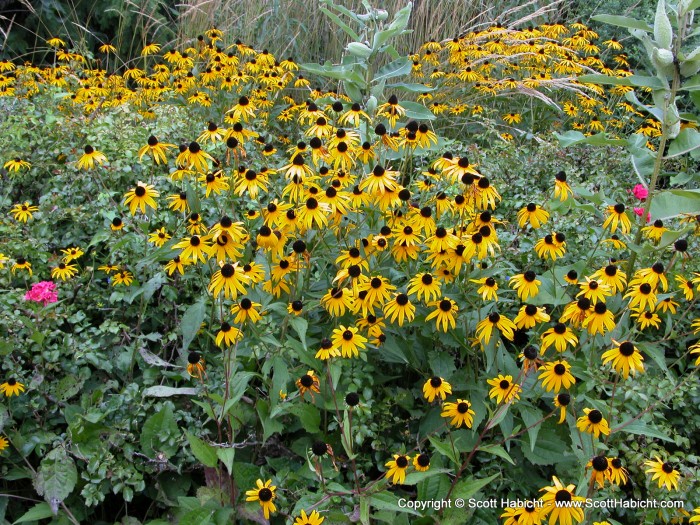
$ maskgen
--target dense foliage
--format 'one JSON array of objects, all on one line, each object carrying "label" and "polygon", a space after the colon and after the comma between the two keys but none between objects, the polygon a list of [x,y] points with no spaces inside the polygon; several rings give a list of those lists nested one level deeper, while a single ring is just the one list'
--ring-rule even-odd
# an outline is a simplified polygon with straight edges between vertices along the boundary
[{"label": "dense foliage", "polygon": [[[693,37],[693,3],[659,4],[654,23],[609,15],[597,19],[631,29],[648,53],[649,71],[635,70],[617,37],[601,40],[595,29],[580,22],[497,24],[445,40],[426,42],[406,57],[393,45],[410,27],[412,4],[393,13],[369,8],[361,14],[324,0],[328,16],[351,40],[337,64],[299,63],[247,45],[214,28],[190,46],[165,48],[150,42],[131,59],[104,43],[94,58],[53,34],[47,65],[0,61],[1,165],[0,323],[2,364],[0,423],[0,523],[222,523],[409,523],[679,523],[698,508],[699,380],[697,241],[699,135],[693,113],[700,58],[686,47]],[[584,504],[587,500],[656,501],[658,506],[567,508],[561,502]],[[492,499],[522,500],[512,507],[487,504]]]}]

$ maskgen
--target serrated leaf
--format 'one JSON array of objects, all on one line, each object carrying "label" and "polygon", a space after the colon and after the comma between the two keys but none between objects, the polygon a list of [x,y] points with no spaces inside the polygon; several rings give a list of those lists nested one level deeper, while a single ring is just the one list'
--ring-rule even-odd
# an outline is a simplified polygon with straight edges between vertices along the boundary
[{"label": "serrated leaf", "polygon": [[216,510],[205,508],[197,508],[189,511],[179,520],[178,525],[211,525],[211,518],[215,511]]},{"label": "serrated leaf", "polygon": [[186,432],[186,437],[194,456],[205,466],[213,468],[217,466],[218,460],[217,449],[204,441],[190,432]]},{"label": "serrated leaf", "polygon": [[66,499],[71,493],[75,487],[78,478],[77,469],[72,458],[68,456],[63,448],[56,448],[47,454],[41,462],[34,482],[34,486],[38,494],[46,500],[55,516],[58,510],[58,505]]},{"label": "serrated leaf", "polygon": [[181,387],[177,388],[164,386],[153,386],[145,389],[143,392],[143,397],[169,397],[179,395],[198,395],[198,389],[191,387]]},{"label": "serrated leaf", "polygon": [[501,445],[491,444],[492,445],[480,446],[479,451],[491,454],[506,460],[512,465],[516,465],[514,461],[507,452]]},{"label": "serrated leaf", "polygon": [[464,479],[458,482],[452,492],[452,499],[459,499],[466,500],[488,485],[501,475],[498,473],[487,478],[479,479]]},{"label": "serrated leaf", "polygon": [[641,421],[637,420],[627,424],[623,423],[618,427],[611,430],[611,434],[618,432],[626,432],[630,434],[639,435],[659,439],[665,441],[673,442],[672,438],[666,434],[663,433],[657,429]]},{"label": "serrated leaf", "polygon": [[21,516],[20,518],[13,522],[13,525],[29,522],[38,521],[42,519],[50,518],[54,516],[51,507],[46,502],[42,502],[36,504]]},{"label": "serrated leaf", "polygon": [[218,458],[226,467],[229,474],[233,476],[233,463],[235,455],[235,448],[224,448],[220,447],[216,449],[216,453]]},{"label": "serrated leaf", "polygon": [[140,438],[140,442],[143,453],[150,457],[154,457],[161,452],[170,457],[174,456],[177,451],[177,444],[169,442],[172,437],[181,435],[174,419],[172,408],[169,404],[165,404],[160,410],[151,416],[144,422]]}]

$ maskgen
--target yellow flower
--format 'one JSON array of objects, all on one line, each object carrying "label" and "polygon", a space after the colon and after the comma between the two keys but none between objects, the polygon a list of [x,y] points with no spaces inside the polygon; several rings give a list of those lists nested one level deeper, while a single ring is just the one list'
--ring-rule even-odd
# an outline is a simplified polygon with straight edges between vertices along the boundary
[{"label": "yellow flower", "polygon": [[257,488],[246,491],[246,501],[250,502],[254,501],[258,501],[264,513],[265,519],[269,519],[271,512],[276,512],[276,507],[273,502],[276,496],[275,494],[276,486],[271,486],[271,480],[267,480],[264,484],[261,479],[257,479],[256,484]]},{"label": "yellow flower", "polygon": [[441,414],[442,417],[448,418],[452,418],[450,422],[451,425],[458,428],[464,424],[467,428],[472,428],[475,412],[471,408],[471,404],[468,400],[458,399],[456,403],[444,403]]},{"label": "yellow flower", "polygon": [[423,393],[428,402],[432,403],[436,397],[438,397],[443,400],[447,397],[445,396],[452,393],[452,389],[450,384],[442,378],[438,376],[434,376],[425,382],[423,386]]},{"label": "yellow flower", "polygon": [[124,196],[125,197],[124,204],[129,206],[130,212],[134,216],[138,207],[142,213],[146,214],[146,206],[156,209],[157,205],[153,197],[159,196],[159,193],[155,190],[153,185],[144,184],[140,180],[134,189],[129,190]]},{"label": "yellow flower", "polygon": [[407,468],[410,466],[410,456],[395,454],[393,460],[388,461],[385,465],[388,469],[386,473],[386,477],[391,478],[392,484],[403,484],[405,480]]},{"label": "yellow flower", "polygon": [[161,227],[161,228],[150,234],[149,235],[148,241],[152,243],[157,247],[161,247],[172,237],[165,231],[165,227]]},{"label": "yellow flower", "polygon": [[519,395],[523,388],[518,383],[513,383],[513,379],[511,375],[503,375],[499,374],[496,378],[489,379],[487,382],[492,387],[489,392],[489,398],[495,398],[497,403],[505,402],[506,403],[520,398]]},{"label": "yellow flower", "polygon": [[11,378],[0,384],[0,394],[4,394],[6,397],[17,396],[21,393],[25,391],[25,385],[13,378]]},{"label": "yellow flower", "polygon": [[77,167],[80,169],[91,169],[98,165],[102,164],[108,160],[105,155],[99,151],[94,149],[91,145],[86,145],[84,149],[84,153],[77,162]]},{"label": "yellow flower", "polygon": [[680,472],[676,469],[675,469],[671,463],[662,461],[658,456],[653,460],[649,460],[645,461],[645,466],[651,467],[644,472],[654,474],[651,481],[658,480],[658,487],[660,488],[665,487],[667,491],[678,490],[678,485],[680,476]]},{"label": "yellow flower", "polygon": [[29,220],[33,218],[33,213],[40,209],[36,206],[31,205],[29,201],[26,201],[22,204],[18,204],[14,205],[10,212],[14,216],[15,220],[25,223]]}]

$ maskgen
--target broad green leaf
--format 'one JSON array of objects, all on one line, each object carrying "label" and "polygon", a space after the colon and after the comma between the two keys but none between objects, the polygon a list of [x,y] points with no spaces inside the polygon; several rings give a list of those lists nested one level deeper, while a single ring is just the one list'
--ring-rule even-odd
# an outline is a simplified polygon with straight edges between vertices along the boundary
[{"label": "broad green leaf", "polygon": [[700,214],[700,190],[668,190],[654,195],[650,210],[652,218],[664,220],[680,216],[686,214],[695,215]]},{"label": "broad green leaf", "polygon": [[425,93],[435,91],[436,87],[430,87],[423,84],[415,83],[397,83],[385,85],[388,90],[397,89],[401,89],[409,92],[418,93]]},{"label": "broad green leaf", "polygon": [[186,432],[186,437],[192,452],[196,459],[197,459],[205,466],[213,468],[217,466],[218,460],[217,449],[204,441],[190,432]]},{"label": "broad green leaf", "polygon": [[528,461],[536,465],[553,465],[565,460],[568,456],[564,453],[571,448],[556,434],[550,430],[548,431],[541,430],[534,448],[531,443],[529,434],[525,435],[522,441],[521,451]]},{"label": "broad green leaf", "polygon": [[399,505],[399,497],[390,492],[382,491],[369,496],[369,506],[377,510],[385,510],[406,513],[420,516],[420,513],[413,509],[402,506]]},{"label": "broad green leaf", "polygon": [[300,316],[295,316],[290,319],[289,324],[295,331],[299,336],[299,338],[305,350],[307,349],[306,336],[307,331],[308,327],[308,321]]},{"label": "broad green leaf", "polygon": [[181,330],[183,338],[183,344],[182,349],[185,353],[198,333],[205,318],[206,312],[206,305],[205,298],[203,297],[188,308],[182,318],[181,323]]},{"label": "broad green leaf", "polygon": [[412,67],[412,63],[408,57],[402,57],[389,63],[384,66],[377,72],[372,81],[376,83],[382,80],[386,80],[404,75],[410,73]]},{"label": "broad green leaf", "polygon": [[347,45],[346,49],[349,53],[353,55],[364,59],[369,58],[372,53],[372,49],[365,45],[359,42],[352,42]]},{"label": "broad green leaf", "polygon": [[452,500],[458,499],[467,500],[472,496],[488,485],[493,481],[500,476],[500,472],[487,478],[477,479],[464,479],[458,482],[452,492]]},{"label": "broad green leaf", "polygon": [[23,514],[20,518],[13,522],[13,525],[15,525],[28,522],[32,522],[53,517],[54,513],[48,503],[42,502],[36,504]]},{"label": "broad green leaf", "polygon": [[143,392],[143,397],[170,397],[178,395],[197,395],[199,389],[191,387],[179,387],[179,388],[163,386],[153,386],[145,389]]},{"label": "broad green leaf", "polygon": [[359,35],[336,15],[324,7],[320,7],[320,11],[322,12],[336,24],[340,28],[348,34],[352,39],[356,41],[360,40]]},{"label": "broad green leaf", "polygon": [[151,416],[144,422],[140,438],[140,442],[143,453],[152,458],[161,452],[170,457],[174,456],[178,449],[175,438],[181,434],[176,424],[170,404],[165,404],[159,411]]},{"label": "broad green leaf", "polygon": [[637,420],[628,424],[622,423],[617,429],[613,428],[610,433],[624,432],[631,434],[644,436],[659,439],[665,441],[673,442],[673,439],[667,435],[661,432],[657,429],[641,421]]},{"label": "broad green leaf", "polygon": [[186,513],[183,517],[179,520],[178,525],[211,525],[211,518],[215,511],[215,509],[203,508],[195,508]]},{"label": "broad green leaf", "polygon": [[646,22],[629,17],[609,14],[599,14],[592,17],[593,20],[620,27],[638,29],[648,32],[652,32],[653,28],[648,24]]},{"label": "broad green leaf", "polygon": [[235,448],[231,448],[217,447],[216,452],[218,458],[226,467],[229,474],[233,476],[233,463],[235,455]]},{"label": "broad green leaf", "polygon": [[293,414],[298,417],[305,431],[310,434],[315,434],[320,432],[319,427],[321,420],[320,412],[316,407],[308,403],[302,404],[294,404],[289,409],[289,413]]},{"label": "broad green leaf", "polygon": [[407,101],[400,101],[399,104],[406,109],[406,116],[409,118],[421,120],[432,120],[436,118],[434,114],[426,107],[419,103]]},{"label": "broad green leaf", "polygon": [[440,474],[447,473],[451,473],[453,469],[437,468],[430,468],[429,470],[420,472],[421,471],[414,471],[407,474],[403,485],[415,485],[420,482],[426,479]]},{"label": "broad green leaf", "polygon": [[648,148],[642,147],[630,146],[629,149],[631,156],[631,164],[640,182],[646,187],[653,173],[656,153],[651,152]]},{"label": "broad green leaf", "polygon": [[34,486],[38,494],[46,500],[55,515],[58,511],[58,505],[66,499],[71,493],[75,487],[78,477],[77,469],[72,458],[68,456],[63,448],[56,448],[47,454],[41,462],[34,482]]},{"label": "broad green leaf", "polygon": [[456,465],[460,465],[459,456],[459,452],[456,447],[457,446],[453,447],[451,442],[444,442],[438,439],[437,437],[431,436],[429,440],[437,452],[438,452],[452,461]]},{"label": "broad green leaf", "polygon": [[484,446],[480,446],[478,450],[482,452],[485,452],[502,458],[509,462],[510,464],[515,465],[514,461],[507,452],[501,445],[493,444]]},{"label": "broad green leaf", "polygon": [[654,38],[659,47],[667,50],[671,49],[673,38],[673,33],[671,23],[666,11],[666,5],[665,0],[657,0],[657,7],[654,25]]},{"label": "broad green leaf", "polygon": [[665,158],[671,158],[682,155],[700,147],[700,133],[696,130],[691,128],[687,128],[682,130],[679,134],[671,143],[669,147],[668,152]]},{"label": "broad green leaf", "polygon": [[270,409],[269,405],[266,401],[259,399],[256,404],[256,409],[261,423],[263,427],[263,443],[273,434],[284,430],[284,426],[281,421],[274,419],[270,417]]}]

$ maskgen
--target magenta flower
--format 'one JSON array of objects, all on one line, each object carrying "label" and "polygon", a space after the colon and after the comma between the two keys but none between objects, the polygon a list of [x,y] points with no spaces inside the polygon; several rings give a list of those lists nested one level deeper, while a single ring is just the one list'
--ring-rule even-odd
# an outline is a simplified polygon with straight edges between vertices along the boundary
[{"label": "magenta flower", "polygon": [[24,296],[25,300],[28,300],[36,302],[42,302],[44,307],[48,304],[57,302],[58,298],[56,290],[56,284],[51,281],[41,281],[43,282],[34,283],[29,291]]},{"label": "magenta flower", "polygon": [[639,199],[639,200],[643,200],[647,198],[648,194],[648,190],[645,186],[641,184],[636,184],[638,185],[635,185],[632,191],[635,197]]},{"label": "magenta flower", "polygon": [[[644,210],[644,208],[640,207],[635,207],[634,209],[634,213],[638,216],[642,217]],[[650,211],[647,215],[647,223],[651,221],[651,214]]]}]

